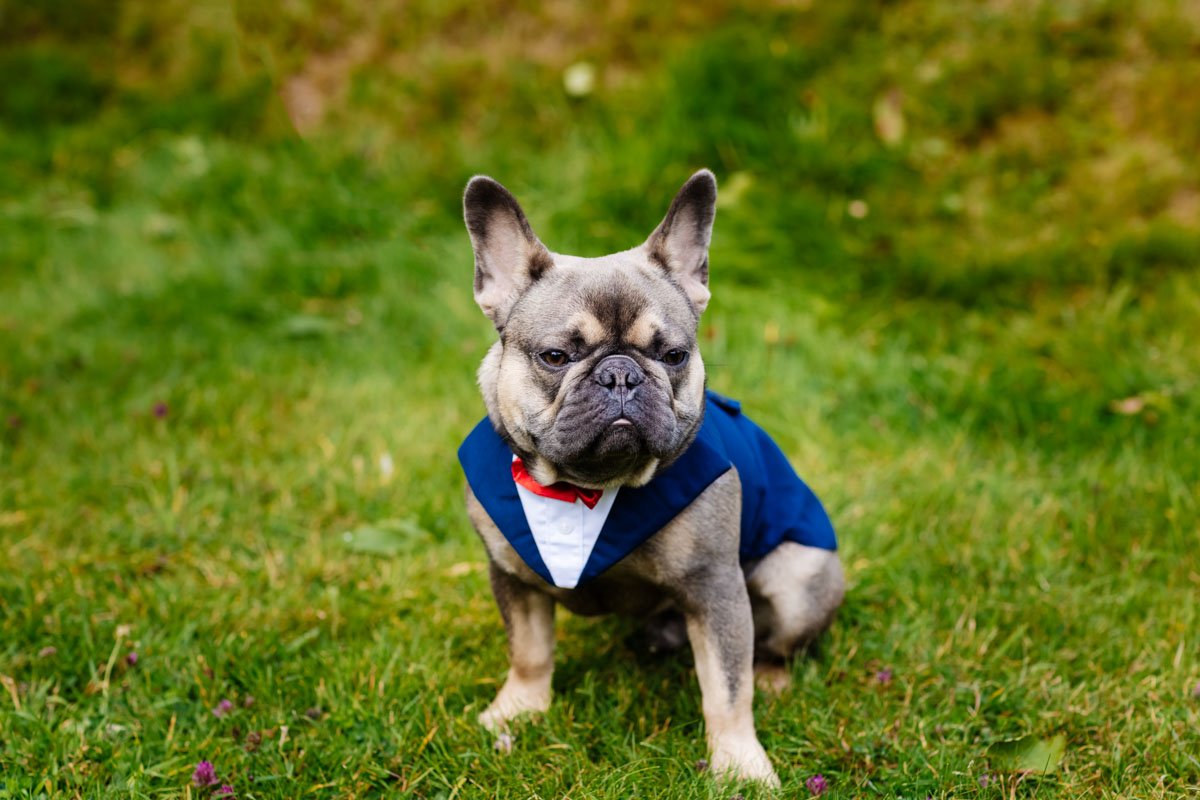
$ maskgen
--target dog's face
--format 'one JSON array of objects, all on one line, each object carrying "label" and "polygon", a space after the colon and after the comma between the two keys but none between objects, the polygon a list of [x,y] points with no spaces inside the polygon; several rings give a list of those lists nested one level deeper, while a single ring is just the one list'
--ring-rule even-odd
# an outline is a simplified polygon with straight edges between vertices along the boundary
[{"label": "dog's face", "polygon": [[705,370],[696,344],[697,321],[709,298],[707,253],[715,210],[716,182],[710,171],[700,171],[685,183],[659,226],[642,245],[617,254],[588,259],[551,253],[535,236],[516,200],[503,186],[487,177],[472,178],[465,191],[464,211],[475,254],[475,299],[500,334],[479,368],[479,381],[492,422],[537,480],[546,485],[563,480],[594,488],[644,484],[688,448],[703,419]]}]

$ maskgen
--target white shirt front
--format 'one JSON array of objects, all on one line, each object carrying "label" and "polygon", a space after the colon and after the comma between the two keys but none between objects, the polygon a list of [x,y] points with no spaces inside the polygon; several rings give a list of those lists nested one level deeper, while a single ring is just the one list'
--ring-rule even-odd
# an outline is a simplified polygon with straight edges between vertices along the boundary
[{"label": "white shirt front", "polygon": [[518,483],[516,487],[521,504],[539,553],[549,572],[555,585],[561,588],[574,588],[577,584],[616,498],[619,489],[605,489],[595,507],[590,509],[578,498],[571,502],[539,496]]}]

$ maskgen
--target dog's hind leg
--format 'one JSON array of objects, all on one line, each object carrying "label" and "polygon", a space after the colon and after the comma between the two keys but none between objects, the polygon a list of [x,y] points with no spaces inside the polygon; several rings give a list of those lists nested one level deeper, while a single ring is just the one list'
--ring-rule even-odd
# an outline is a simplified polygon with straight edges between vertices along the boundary
[{"label": "dog's hind leg", "polygon": [[761,560],[747,568],[746,585],[750,596],[754,620],[756,660],[761,662],[778,661],[788,658],[799,648],[811,643],[829,626],[845,595],[845,581],[841,562],[836,552],[785,541]]},{"label": "dog's hind leg", "polygon": [[684,615],[673,607],[654,615],[645,622],[642,627],[642,634],[645,641],[645,648],[652,654],[661,654],[675,651],[688,643],[688,635]]}]

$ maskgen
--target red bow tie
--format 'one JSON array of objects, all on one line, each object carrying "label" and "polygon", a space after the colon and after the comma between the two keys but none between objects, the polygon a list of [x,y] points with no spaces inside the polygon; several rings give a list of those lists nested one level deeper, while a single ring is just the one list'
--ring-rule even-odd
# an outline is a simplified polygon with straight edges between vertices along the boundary
[{"label": "red bow tie", "polygon": [[601,498],[603,490],[588,489],[566,482],[560,481],[549,486],[545,486],[537,482],[527,471],[522,461],[518,457],[512,461],[512,474],[515,482],[537,495],[566,502],[572,503],[577,499],[583,502],[589,509],[593,509]]}]

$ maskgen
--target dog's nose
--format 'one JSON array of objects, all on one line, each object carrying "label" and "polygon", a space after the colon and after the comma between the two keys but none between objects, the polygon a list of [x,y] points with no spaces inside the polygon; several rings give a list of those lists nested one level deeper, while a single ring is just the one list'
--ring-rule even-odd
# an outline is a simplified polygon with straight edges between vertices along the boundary
[{"label": "dog's nose", "polygon": [[610,355],[601,360],[594,369],[593,378],[600,385],[614,394],[627,396],[632,389],[644,381],[645,375],[642,369],[632,358],[622,355]]}]

